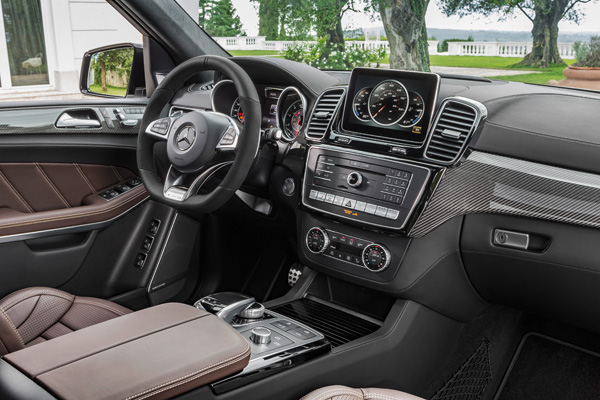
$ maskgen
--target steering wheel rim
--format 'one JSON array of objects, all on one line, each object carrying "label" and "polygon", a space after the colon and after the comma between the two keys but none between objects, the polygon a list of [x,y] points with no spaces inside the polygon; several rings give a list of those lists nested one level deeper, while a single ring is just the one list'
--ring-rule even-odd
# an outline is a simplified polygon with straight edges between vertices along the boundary
[{"label": "steering wheel rim", "polygon": [[[262,118],[260,100],[254,84],[246,72],[239,66],[227,58],[216,56],[200,56],[185,61],[170,72],[153,93],[147,105],[138,136],[137,161],[140,176],[151,198],[177,209],[194,213],[207,213],[215,210],[227,202],[240,187],[247,176],[258,151]],[[153,153],[154,145],[161,140],[161,135],[151,130],[157,122],[165,119],[160,117],[165,108],[187,79],[200,72],[208,70],[218,71],[227,76],[234,82],[246,118],[234,144],[225,146],[233,155],[230,169],[219,185],[208,194],[197,194],[198,187],[190,187],[187,191],[195,191],[179,200],[166,197],[167,191],[156,170]],[[203,134],[204,124],[208,124],[206,135],[201,137],[205,141],[196,143],[196,132],[193,133],[193,152],[201,152],[208,149],[199,148],[204,145],[210,146],[215,143],[215,135],[224,135],[216,140],[221,144],[226,132],[210,132],[211,128],[220,130],[222,123],[215,120],[215,115],[231,119],[223,114],[211,112],[212,116],[206,114],[196,115],[184,124],[177,125],[176,121],[169,125],[163,140],[167,140],[167,146],[176,146],[175,139],[186,126],[192,125]],[[172,161],[169,174],[178,172],[182,174],[189,173],[183,167],[175,167]],[[174,160],[171,153],[183,153],[175,148],[169,155],[169,161]],[[222,119],[223,125],[226,119]]]}]

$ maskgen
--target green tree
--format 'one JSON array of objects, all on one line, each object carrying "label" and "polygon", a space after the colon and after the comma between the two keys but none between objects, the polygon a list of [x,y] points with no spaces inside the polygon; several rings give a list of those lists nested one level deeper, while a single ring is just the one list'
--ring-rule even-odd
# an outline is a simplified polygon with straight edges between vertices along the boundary
[{"label": "green tree", "polygon": [[210,19],[211,11],[214,6],[215,2],[215,0],[199,0],[199,26],[205,29],[207,21]]},{"label": "green tree", "polygon": [[218,0],[210,10],[210,16],[207,21],[204,29],[212,36],[238,36],[242,34],[242,24],[240,18],[236,15],[236,11],[231,0]]},{"label": "green tree", "polygon": [[559,54],[558,45],[559,22],[564,19],[577,22],[585,15],[579,5],[597,0],[440,0],[442,11],[447,15],[454,15],[463,16],[471,14],[481,14],[485,16],[499,12],[502,18],[506,18],[516,12],[522,12],[533,24],[532,32],[533,45],[532,50],[521,63],[538,67],[547,67],[551,64],[562,64],[563,62]]},{"label": "green tree", "polygon": [[277,0],[251,0],[258,3],[259,25],[259,36],[265,36],[267,40],[277,40],[279,37],[279,23],[281,2]]},{"label": "green tree", "polygon": [[354,4],[354,0],[315,0],[315,16],[317,36],[326,40],[325,52],[324,57],[331,50],[344,51],[345,47],[344,36],[342,21],[344,14],[349,10],[353,9]]},{"label": "green tree", "polygon": [[426,27],[425,18],[430,0],[373,0],[372,8],[380,14],[390,47],[390,68],[395,69],[426,71],[430,70]]},{"label": "green tree", "polygon": [[111,50],[94,54],[92,59],[95,76],[100,78],[102,91],[107,92],[107,71],[117,71],[121,74],[129,74],[131,68],[133,57],[133,48],[124,48],[120,49]]}]

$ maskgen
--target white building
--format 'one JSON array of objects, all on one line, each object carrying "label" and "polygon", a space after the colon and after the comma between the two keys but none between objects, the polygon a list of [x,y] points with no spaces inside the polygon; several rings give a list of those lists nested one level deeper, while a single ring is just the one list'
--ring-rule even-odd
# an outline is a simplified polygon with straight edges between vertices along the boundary
[{"label": "white building", "polygon": [[[41,93],[78,93],[80,68],[82,57],[86,51],[97,47],[124,42],[142,43],[141,34],[130,25],[122,16],[103,0],[1,0],[0,37],[0,51],[0,97],[21,97],[28,92]],[[198,16],[198,0],[176,0],[197,22]]]}]

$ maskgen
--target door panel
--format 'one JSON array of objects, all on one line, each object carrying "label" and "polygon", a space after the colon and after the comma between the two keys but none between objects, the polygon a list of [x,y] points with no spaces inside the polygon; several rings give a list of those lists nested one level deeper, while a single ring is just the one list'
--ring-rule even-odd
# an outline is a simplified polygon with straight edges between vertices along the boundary
[{"label": "door panel", "polygon": [[[103,193],[137,177],[136,152],[138,126],[145,108],[145,101],[139,99],[118,101],[93,99],[61,103],[1,104],[0,111],[0,260],[0,296],[27,286],[48,286],[62,288],[84,295],[112,296],[144,287],[148,283],[165,234],[163,228],[155,237],[154,247],[146,252],[149,261],[141,268],[136,268],[135,262],[142,240],[147,236],[148,222],[158,218],[166,222],[172,217],[170,211],[147,201],[148,195],[143,185],[137,185],[111,199],[102,198]],[[66,111],[72,117],[98,119],[102,125],[98,128],[58,128],[55,123]],[[82,114],[73,110],[88,110]]]}]

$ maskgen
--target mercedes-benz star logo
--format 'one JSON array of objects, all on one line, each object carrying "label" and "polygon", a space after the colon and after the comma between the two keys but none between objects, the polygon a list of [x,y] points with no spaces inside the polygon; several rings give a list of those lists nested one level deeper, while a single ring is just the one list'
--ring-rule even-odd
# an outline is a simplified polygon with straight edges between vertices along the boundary
[{"label": "mercedes-benz star logo", "polygon": [[184,151],[188,150],[192,146],[195,141],[196,137],[196,132],[194,128],[190,126],[186,126],[176,135],[176,143],[179,150]]}]

